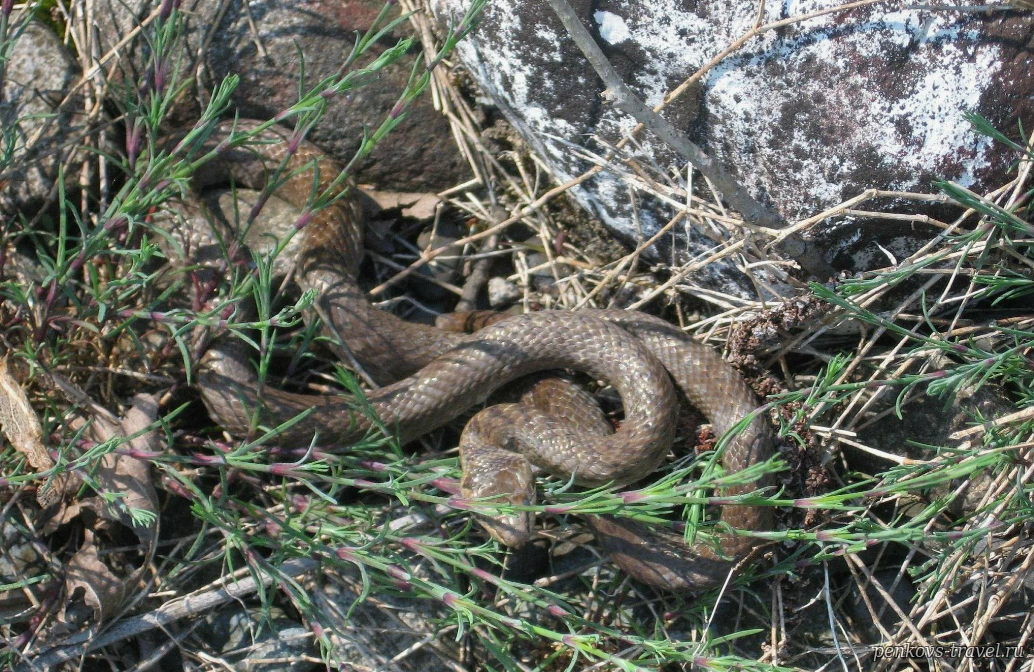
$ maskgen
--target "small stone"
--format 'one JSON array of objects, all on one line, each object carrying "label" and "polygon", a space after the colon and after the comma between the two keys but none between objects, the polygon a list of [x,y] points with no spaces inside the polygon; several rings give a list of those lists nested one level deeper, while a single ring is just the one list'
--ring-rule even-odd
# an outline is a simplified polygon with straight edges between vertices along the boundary
[{"label": "small stone", "polygon": [[[82,118],[74,100],[58,108],[79,72],[74,58],[55,33],[43,24],[33,21],[15,41],[4,69],[4,87],[0,104],[0,128],[11,131],[16,143],[11,162],[0,171],[0,212],[7,214],[48,197],[57,179],[59,168],[73,147],[73,138],[83,131]],[[66,173],[66,185],[75,184],[76,170]]]},{"label": "small stone", "polygon": [[488,282],[488,296],[490,305],[493,309],[497,309],[508,306],[519,298],[521,293],[517,285],[501,277],[493,277]]},{"label": "small stone", "polygon": [[283,611],[275,607],[268,610],[265,621],[261,609],[246,609],[236,607],[220,610],[205,617],[198,629],[200,635],[225,658],[233,663],[233,668],[239,672],[264,672],[268,671],[307,672],[316,668],[316,664],[307,659],[319,657],[311,633],[299,623],[287,617]]},{"label": "small stone", "polygon": [[[442,282],[455,284],[460,278],[462,246],[453,245],[459,238],[458,232],[445,225],[441,225],[437,231],[426,229],[418,236],[416,244],[422,251],[429,247],[434,250],[446,248],[438,257],[418,269],[419,274]],[[428,301],[439,301],[449,296],[450,292],[438,285],[415,278],[410,285],[421,299]]]},{"label": "small stone", "polygon": [[533,252],[527,256],[526,261],[532,286],[535,290],[547,292],[555,287],[557,277],[562,278],[570,274],[570,267],[564,264],[553,262],[552,264],[546,254],[539,252]]},{"label": "small stone", "polygon": [[0,556],[0,585],[17,586],[0,592],[0,609],[4,613],[5,622],[20,622],[33,616],[31,610],[19,614],[20,611],[32,606],[27,594],[32,595],[37,602],[42,600],[47,586],[46,582],[22,584],[30,579],[48,573],[47,565],[44,559],[35,548],[32,541],[12,521],[4,521],[0,528],[0,540],[5,550]]}]

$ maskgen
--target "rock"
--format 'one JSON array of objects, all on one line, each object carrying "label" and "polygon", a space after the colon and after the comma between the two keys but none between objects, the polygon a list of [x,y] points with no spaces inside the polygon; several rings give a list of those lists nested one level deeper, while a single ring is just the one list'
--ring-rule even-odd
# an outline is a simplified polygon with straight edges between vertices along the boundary
[{"label": "rock", "polygon": [[381,592],[376,600],[363,599],[362,579],[355,570],[329,569],[310,580],[312,585],[306,585],[313,597],[314,605],[327,620],[322,624],[331,648],[330,658],[339,670],[392,670],[398,672],[445,672],[456,667],[447,663],[448,651],[453,645],[451,638],[436,638],[434,624],[446,617],[442,606],[431,600],[414,598],[403,594],[394,595],[387,591]]},{"label": "rock", "polygon": [[494,309],[503,308],[511,304],[521,296],[521,292],[517,285],[501,277],[493,277],[489,279],[487,287],[489,302],[490,306]]},{"label": "rock", "polygon": [[[459,229],[443,221],[436,230],[428,228],[421,232],[416,241],[417,247],[422,251],[429,248],[434,249],[448,248],[440,256],[418,269],[418,276],[429,277],[447,283],[455,283],[460,280],[463,248],[454,244],[461,236]],[[447,289],[414,276],[409,285],[421,298],[431,302],[441,301],[452,295]]]},{"label": "rock", "polygon": [[[379,0],[279,0],[210,2],[203,0],[184,0],[180,9],[185,20],[185,48],[180,50],[185,78],[192,79],[198,66],[194,60],[207,39],[204,64],[214,83],[231,73],[240,75],[240,83],[232,98],[243,117],[270,118],[297,101],[301,63],[299,49],[304,55],[305,82],[310,86],[337,72],[350,54],[358,32],[366,31],[383,5]],[[447,119],[434,110],[427,94],[412,104],[407,118],[357,167],[356,178],[382,187],[406,191],[437,191],[470,178],[467,165],[455,148]],[[341,160],[348,161],[361,144],[364,128],[376,129],[399,98],[411,72],[415,57],[409,54],[398,63],[366,81],[364,86],[331,101],[322,122],[308,135],[310,140]],[[96,14],[105,51],[117,43],[159,4],[158,0],[102,0]],[[120,50],[128,75],[139,79],[147,66],[147,42],[138,38]],[[405,21],[374,45],[359,65],[365,65],[411,31]],[[182,96],[185,105],[176,112],[180,123],[196,120],[199,113],[194,96]]]},{"label": "rock", "polygon": [[[897,613],[884,596],[871,582],[865,584],[865,597],[861,594],[860,578],[847,578],[847,596],[846,605],[855,628],[855,634],[862,636],[868,641],[877,642],[881,641],[881,631],[874,621],[870,606],[879,614],[879,623],[885,631],[894,632],[898,629],[901,620]],[[873,581],[878,582],[885,593],[889,596],[900,611],[906,614],[910,612],[916,589],[907,573],[899,577],[897,571],[892,569],[882,569],[873,573]]]},{"label": "rock", "polygon": [[563,278],[570,274],[570,267],[565,264],[550,261],[549,257],[541,252],[533,252],[528,254],[526,260],[532,287],[537,291],[552,293],[556,292],[556,283],[557,279],[554,275],[554,269],[558,277]]},{"label": "rock", "polygon": [[29,600],[29,594],[37,605],[43,598],[47,584],[38,582],[32,579],[46,574],[48,570],[45,558],[40,555],[30,538],[14,522],[5,519],[0,525],[0,540],[2,540],[4,551],[0,556],[0,585],[11,587],[0,591],[0,615],[8,622],[27,620],[33,615],[31,608],[35,604]]},{"label": "rock", "polygon": [[[81,99],[68,100],[58,109],[78,75],[78,66],[59,38],[48,28],[33,20],[16,40],[4,69],[0,94],[0,127],[6,135],[10,131],[15,147],[9,166],[0,165],[0,214],[8,215],[46,199],[56,182],[60,165],[68,156],[82,131],[81,117],[82,105]],[[66,180],[67,185],[74,184],[77,171],[72,170]],[[7,148],[7,140],[1,140],[0,148]]]},{"label": "rock", "polygon": [[441,200],[435,193],[414,193],[373,190],[364,190],[365,195],[374,201],[379,210],[398,210],[403,217],[421,220],[429,220],[433,218]]},{"label": "rock", "polygon": [[[1034,99],[1029,73],[1034,69],[1034,14],[1017,10],[988,14],[903,10],[890,12],[877,4],[791,24],[753,38],[662,112],[671,123],[735,173],[754,196],[771,204],[788,221],[814,214],[870,188],[932,192],[932,179],[945,178],[978,191],[1000,184],[1016,155],[973,131],[963,114],[976,111],[1013,138],[1020,121],[1026,130],[1034,126]],[[551,11],[541,1],[502,0],[488,4],[479,30],[459,46],[460,59],[514,127],[563,182],[589,168],[571,145],[604,153],[590,138],[594,134],[613,144],[631,129],[635,121],[601,102],[602,83]],[[645,0],[572,3],[606,55],[633,91],[650,106],[654,104],[752,27],[757,7],[751,3]],[[605,172],[571,190],[579,202],[628,242],[638,238],[624,182]],[[653,136],[640,134],[641,149],[628,150],[641,164],[666,173],[685,165]],[[856,261],[857,239],[866,235],[870,225],[851,220],[825,242],[845,266]],[[694,230],[656,250],[658,258],[684,260],[715,244]],[[639,192],[642,235],[651,235],[670,218],[675,209]],[[765,5],[765,23],[838,5],[832,0],[807,0],[798,3]],[[443,23],[460,15],[470,0],[433,0],[432,9]],[[909,236],[909,225],[885,222],[877,241]],[[734,285],[728,272],[698,279]],[[864,208],[901,207],[902,203],[866,204]],[[898,254],[915,246],[909,241],[899,241]]]},{"label": "rock", "polygon": [[233,663],[233,669],[239,672],[306,672],[316,669],[317,664],[304,658],[318,659],[319,653],[315,646],[312,634],[299,623],[288,618],[282,610],[274,607],[270,608],[264,619],[261,609],[244,609],[238,605],[219,610],[205,617],[198,628],[198,634],[203,637],[206,644]]}]

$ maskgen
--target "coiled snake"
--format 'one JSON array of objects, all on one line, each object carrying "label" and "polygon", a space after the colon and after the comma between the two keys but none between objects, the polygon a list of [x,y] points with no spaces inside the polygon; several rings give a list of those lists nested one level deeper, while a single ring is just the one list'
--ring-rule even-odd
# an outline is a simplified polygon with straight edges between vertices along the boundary
[{"label": "coiled snake", "polygon": [[[318,165],[318,190],[326,189],[341,167],[308,141],[291,143],[291,132],[276,126],[261,133],[256,144],[222,152],[194,176],[194,189],[232,180],[237,185],[263,190],[269,175],[283,163],[281,174],[288,177],[273,194],[301,210],[295,279],[304,290],[315,290],[332,341],[340,337],[348,352],[382,387],[368,393],[369,403],[388,426],[397,427],[404,443],[454,419],[509,382],[538,371],[571,369],[610,383],[621,396],[625,418],[614,432],[587,395],[561,383],[549,383],[526,396],[522,403],[491,406],[477,413],[461,434],[462,490],[465,497],[495,497],[515,505],[535,502],[533,466],[583,485],[628,484],[643,478],[660,466],[675,435],[679,391],[710,420],[719,436],[757,408],[757,398],[735,370],[712,351],[661,319],[637,312],[616,310],[548,311],[511,317],[467,336],[407,322],[371,306],[355,282],[362,251],[362,214],[354,198],[346,197],[313,213],[309,207],[314,188],[313,166]],[[260,392],[252,369],[233,347],[212,347],[202,359],[196,383],[213,418],[233,435],[245,436],[252,430],[253,412],[259,408],[264,425],[276,426],[311,408],[311,414],[278,437],[282,443],[309,446],[314,436],[322,447],[348,446],[369,430],[369,422],[345,396],[293,394],[266,387]],[[708,546],[687,548],[680,535],[651,530],[626,518],[592,517],[603,547],[617,564],[637,578],[665,589],[703,589],[724,581],[734,563],[756,544],[748,535],[716,534],[721,553]],[[734,472],[771,457],[774,436],[761,413],[728,444],[722,460],[726,471]],[[522,513],[482,521],[491,534],[507,545],[521,545],[531,533],[530,516]],[[771,524],[768,507],[725,505],[721,521],[739,530],[764,530]],[[205,142],[208,150],[225,141],[234,123],[225,121]],[[749,492],[762,483],[726,488],[728,497]],[[254,129],[256,122],[238,121],[237,129]]]}]

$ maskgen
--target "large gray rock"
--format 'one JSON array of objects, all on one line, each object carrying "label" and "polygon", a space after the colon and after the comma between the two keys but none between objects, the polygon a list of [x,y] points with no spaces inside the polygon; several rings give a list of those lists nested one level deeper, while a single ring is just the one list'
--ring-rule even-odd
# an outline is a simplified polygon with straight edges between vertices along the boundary
[{"label": "large gray rock", "polygon": [[[232,101],[244,117],[269,118],[297,102],[303,55],[305,79],[308,87],[339,71],[353,48],[358,35],[368,29],[383,4],[378,0],[343,0],[331,3],[318,0],[261,0],[216,2],[209,0],[184,0],[181,7],[185,22],[184,48],[177,51],[186,77],[191,80],[198,69],[197,54],[203,54],[202,80],[206,87],[232,73],[241,77]],[[358,166],[357,180],[399,190],[438,190],[469,179],[469,169],[455,148],[447,120],[434,110],[427,94],[412,104],[408,118],[374,150],[374,154]],[[376,129],[395,104],[411,73],[414,57],[412,53],[352,93],[332,99],[326,115],[308,138],[333,155],[346,161],[353,156],[362,139],[364,128]],[[106,50],[122,40],[161,3],[157,0],[99,0],[104,9],[96,12]],[[123,57],[113,75],[129,81],[141,81],[148,66],[149,47],[139,36],[120,49]],[[359,63],[363,66],[411,32],[406,21],[379,41]],[[184,96],[176,114],[178,122],[194,121],[201,110],[192,96]]]},{"label": "large gray rock", "polygon": [[[1015,138],[1019,120],[1028,130],[1034,126],[1032,88],[1034,14],[1017,11],[986,14],[908,10],[890,11],[878,4],[789,25],[753,38],[663,112],[667,119],[740,177],[751,193],[790,220],[815,214],[870,187],[930,192],[933,178],[951,179],[978,191],[1001,181],[1014,155],[974,132],[962,114],[975,111]],[[604,154],[594,135],[614,144],[634,126],[634,120],[602,103],[603,85],[544,0],[497,0],[488,5],[482,25],[459,49],[463,63],[523,137],[563,181],[576,176],[590,166],[571,145]],[[758,4],[725,0],[571,0],[584,23],[629,86],[651,106],[752,27]],[[611,174],[602,174],[571,191],[581,204],[628,240],[638,238],[625,183]],[[642,150],[630,150],[643,166],[669,173],[684,163],[652,136],[640,134]],[[835,6],[835,0],[765,4],[765,23]],[[642,236],[658,230],[675,209],[640,193]],[[442,24],[462,13],[470,0],[432,0],[432,7]],[[715,244],[696,231],[676,244],[685,257]],[[839,244],[846,249],[859,234],[855,223]],[[885,240],[908,226],[904,224],[884,233]]]},{"label": "large gray rock", "polygon": [[[13,143],[14,149],[9,164],[0,166],[0,214],[7,216],[48,197],[56,181],[59,167],[79,142],[83,127],[75,121],[81,118],[82,102],[65,99],[78,74],[78,68],[72,56],[54,33],[40,23],[30,22],[24,31],[17,37],[4,71],[4,81],[0,106],[0,126]],[[8,142],[6,138],[0,142],[6,149]],[[71,171],[70,181],[76,173]]]}]

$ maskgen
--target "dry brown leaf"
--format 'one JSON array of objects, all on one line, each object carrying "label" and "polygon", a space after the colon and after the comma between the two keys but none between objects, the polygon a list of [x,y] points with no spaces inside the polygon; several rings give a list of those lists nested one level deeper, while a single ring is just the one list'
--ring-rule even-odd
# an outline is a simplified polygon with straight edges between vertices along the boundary
[{"label": "dry brown leaf", "polygon": [[[47,517],[40,529],[41,536],[48,536],[55,533],[62,526],[72,522],[81,515],[83,506],[80,502],[76,502],[64,501],[63,497],[62,506],[57,509],[54,513]],[[76,483],[80,483],[78,479],[74,479]]]},{"label": "dry brown leaf", "polygon": [[[157,495],[153,485],[149,463],[130,454],[110,453],[102,457],[94,478],[104,490],[123,494],[116,502],[108,504],[97,497],[82,501],[83,505],[93,509],[109,520],[115,520],[133,529],[141,541],[149,542],[154,538],[157,515]],[[144,430],[156,420],[158,412],[158,403],[154,396],[142,394],[134,397],[132,406],[118,426],[102,418],[96,418],[87,432],[91,439],[99,443],[110,440],[114,436],[130,436]],[[143,433],[130,440],[125,446],[132,453],[142,454],[158,452],[157,434],[152,430]],[[151,514],[151,524],[141,524],[130,515],[131,509],[143,510]]]},{"label": "dry brown leaf", "polygon": [[380,208],[387,210],[401,210],[402,216],[423,220],[434,218],[436,206],[441,202],[438,196],[432,193],[408,192],[398,192],[371,190],[365,190],[366,194],[376,202]]},{"label": "dry brown leaf", "polygon": [[[7,356],[0,359],[0,428],[15,450],[24,454],[29,465],[37,472],[51,469],[55,464],[42,442],[42,427],[38,416],[32,407],[22,386],[9,373]],[[48,507],[59,499],[59,491],[52,482],[40,487],[37,492],[37,498],[41,506]]]},{"label": "dry brown leaf", "polygon": [[87,531],[84,544],[66,566],[65,590],[67,598],[59,618],[62,622],[72,626],[81,626],[85,620],[99,621],[113,614],[123,599],[125,588],[124,582],[113,574],[109,568],[99,558],[92,534]]}]

